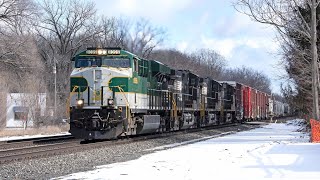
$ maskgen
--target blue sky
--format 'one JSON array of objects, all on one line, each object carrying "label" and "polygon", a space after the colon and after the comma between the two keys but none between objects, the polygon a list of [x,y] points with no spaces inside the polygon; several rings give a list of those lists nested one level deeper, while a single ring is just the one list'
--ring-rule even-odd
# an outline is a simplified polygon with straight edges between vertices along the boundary
[{"label": "blue sky", "polygon": [[279,45],[275,40],[275,33],[271,27],[251,21],[249,17],[239,13],[232,7],[232,0],[116,0],[95,0],[99,14],[103,14],[110,17],[118,17],[122,16],[134,21],[142,17],[149,20],[153,25],[162,27],[166,29],[169,35],[168,39],[164,44],[165,47],[172,48],[176,48],[184,52],[193,51],[198,48],[209,48],[215,50],[226,58],[229,67],[238,67],[245,66],[253,68],[263,72],[271,78],[272,82],[272,88],[274,92],[279,92],[279,76],[283,73],[279,65],[280,56],[277,55],[279,51]]}]

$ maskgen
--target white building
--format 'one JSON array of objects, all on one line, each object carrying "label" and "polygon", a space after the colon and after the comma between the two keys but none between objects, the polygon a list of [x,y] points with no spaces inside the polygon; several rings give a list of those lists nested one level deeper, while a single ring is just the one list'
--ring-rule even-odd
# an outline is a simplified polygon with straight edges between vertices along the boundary
[{"label": "white building", "polygon": [[44,93],[32,94],[34,93],[9,93],[7,94],[6,109],[6,128],[21,128],[32,127],[34,123],[35,118],[37,118],[45,115],[46,103],[46,94]]}]

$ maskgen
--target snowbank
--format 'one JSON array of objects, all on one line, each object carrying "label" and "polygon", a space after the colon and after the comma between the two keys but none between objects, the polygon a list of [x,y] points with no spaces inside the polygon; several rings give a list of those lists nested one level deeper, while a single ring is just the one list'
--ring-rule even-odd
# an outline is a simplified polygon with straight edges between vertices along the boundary
[{"label": "snowbank", "polygon": [[97,167],[94,171],[82,172],[58,178],[59,179],[160,179],[225,179],[239,179],[252,180],[269,178],[276,179],[319,179],[320,175],[320,166],[316,164],[320,161],[320,144],[313,144],[309,143],[309,135],[301,132],[296,131],[301,127],[301,120],[293,120],[286,124],[270,124],[261,128],[222,137],[211,139],[196,143],[159,151],[142,157],[136,160],[120,163],[111,164]]}]

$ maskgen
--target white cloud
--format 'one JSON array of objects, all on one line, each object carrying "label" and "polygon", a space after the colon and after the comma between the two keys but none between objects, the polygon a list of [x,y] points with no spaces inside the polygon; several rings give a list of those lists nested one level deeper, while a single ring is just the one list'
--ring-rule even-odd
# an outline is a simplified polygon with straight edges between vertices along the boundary
[{"label": "white cloud", "polygon": [[105,0],[96,0],[97,6],[102,6],[99,9],[101,14],[112,16],[126,16],[130,17],[137,18],[143,17],[155,21],[160,22],[164,22],[171,18],[173,14],[178,13],[179,11],[192,6],[193,3],[197,1],[193,0],[151,0],[153,1],[147,0],[122,0],[114,1],[106,6]]},{"label": "white cloud", "polygon": [[202,46],[208,48],[215,50],[226,58],[230,67],[242,67],[240,66],[250,67],[254,69],[262,72],[270,78],[272,82],[272,88],[274,92],[279,92],[279,76],[284,73],[280,70],[274,67],[279,67],[278,62],[278,57],[275,55],[279,47],[279,44],[274,42],[270,37],[263,37],[241,38],[221,38],[223,39],[215,38],[209,38],[205,36],[202,36],[201,39]]},{"label": "white cloud", "polygon": [[209,38],[205,36],[202,35],[201,39],[201,43],[202,43],[204,47],[209,48],[215,50],[222,55],[227,58],[232,58],[234,49],[238,47],[246,46],[247,47],[254,49],[265,49],[266,52],[274,53],[279,48],[279,44],[275,42],[270,38],[266,37],[238,38],[221,38],[223,39],[215,38]]},{"label": "white cloud", "polygon": [[227,58],[230,58],[232,55],[232,50],[236,47],[237,43],[235,40],[231,39],[222,39],[222,40],[206,38],[207,37],[202,36],[201,38],[202,44],[203,42],[204,47],[215,50],[216,51],[222,55]]},{"label": "white cloud", "polygon": [[205,25],[208,21],[210,17],[210,13],[208,12],[204,12],[201,16],[199,22],[199,26],[201,26]]},{"label": "white cloud", "polygon": [[236,12],[231,15],[223,17],[220,17],[217,22],[213,25],[213,30],[215,34],[218,34],[222,36],[230,37],[237,36],[241,34],[245,36],[249,35],[254,36],[260,36],[273,35],[274,33],[274,29],[267,25],[256,22],[252,20],[247,16],[238,12]]},{"label": "white cloud", "polygon": [[180,41],[182,42],[177,43],[177,45],[176,45],[178,50],[182,52],[183,52],[188,48],[189,44],[189,43],[185,41]]},{"label": "white cloud", "polygon": [[124,14],[129,14],[134,13],[137,9],[138,7],[137,6],[138,4],[136,0],[118,0],[113,9],[119,12],[126,13]]}]

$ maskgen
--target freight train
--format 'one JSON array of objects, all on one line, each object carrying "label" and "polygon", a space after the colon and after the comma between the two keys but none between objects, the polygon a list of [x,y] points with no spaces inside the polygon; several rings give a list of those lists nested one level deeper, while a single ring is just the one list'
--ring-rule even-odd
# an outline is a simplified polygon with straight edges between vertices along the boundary
[{"label": "freight train", "polygon": [[121,136],[125,136],[172,131],[230,123],[256,119],[267,119],[271,113],[269,102],[270,96],[266,93],[257,90],[253,88],[236,82],[224,81],[217,81],[209,77],[201,77],[187,70],[173,69],[158,61],[145,59],[120,48],[90,48],[78,54],[72,59],[74,66],[70,79],[70,132],[74,137],[88,140],[93,139],[112,139]]}]

